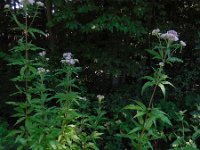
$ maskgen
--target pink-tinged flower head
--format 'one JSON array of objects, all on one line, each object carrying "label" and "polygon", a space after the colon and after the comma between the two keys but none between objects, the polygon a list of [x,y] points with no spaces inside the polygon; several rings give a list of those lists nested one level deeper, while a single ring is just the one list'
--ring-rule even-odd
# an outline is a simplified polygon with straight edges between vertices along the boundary
[{"label": "pink-tinged flower head", "polygon": [[176,34],[167,33],[167,39],[170,41],[178,41],[180,39],[176,36],[174,35]]},{"label": "pink-tinged flower head", "polygon": [[178,37],[178,35],[176,31],[174,30],[170,30],[166,32],[169,34],[171,34],[177,37]]},{"label": "pink-tinged flower head", "polygon": [[165,39],[167,39],[167,35],[166,37],[167,33],[163,33],[165,34],[161,34],[160,38],[163,39],[167,40]]},{"label": "pink-tinged flower head", "polygon": [[177,41],[180,39],[176,36],[177,34],[177,32],[175,31],[171,30],[166,33],[162,34],[161,34],[160,38],[163,39],[170,41]]},{"label": "pink-tinged flower head", "polygon": [[70,65],[75,65],[75,63],[79,62],[78,59],[74,59],[72,53],[71,52],[67,52],[63,54],[63,60],[62,58],[61,63],[67,64]]},{"label": "pink-tinged flower head", "polygon": [[72,53],[71,52],[67,52],[63,54],[63,57],[69,59],[71,59],[72,55]]}]

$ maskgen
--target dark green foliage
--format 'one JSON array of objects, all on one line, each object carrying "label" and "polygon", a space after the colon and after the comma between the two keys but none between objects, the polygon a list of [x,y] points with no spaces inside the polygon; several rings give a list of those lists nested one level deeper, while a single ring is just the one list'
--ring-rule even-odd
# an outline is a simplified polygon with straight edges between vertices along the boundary
[{"label": "dark green foliage", "polygon": [[0,132],[1,130],[0,135],[0,149],[3,150],[5,149],[10,150],[14,150],[14,149],[17,145],[15,143],[15,139],[12,137],[8,137],[9,131],[10,133],[9,129],[10,130],[8,126],[8,123],[4,121],[1,119],[0,124]]}]

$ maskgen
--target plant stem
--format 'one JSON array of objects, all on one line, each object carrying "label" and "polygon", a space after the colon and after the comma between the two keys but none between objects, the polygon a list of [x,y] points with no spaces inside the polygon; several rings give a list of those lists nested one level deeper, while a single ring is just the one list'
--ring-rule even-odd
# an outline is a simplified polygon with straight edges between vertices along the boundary
[{"label": "plant stem", "polygon": [[[63,133],[62,133],[64,137],[64,130],[67,124],[66,120],[67,118],[67,113],[66,112],[69,106],[68,100],[66,98],[66,101],[64,103],[64,112],[65,110],[64,115],[63,126],[62,124],[63,128]],[[71,86],[69,85],[71,78],[71,68],[68,67],[67,71],[68,69],[68,71],[66,75],[67,77],[66,93],[67,94],[69,94],[71,91]]]},{"label": "plant stem", "polygon": [[[26,95],[25,114],[25,118],[26,118],[25,120],[29,119],[28,118],[28,100],[27,96],[28,90],[28,71],[27,73],[28,69],[27,71],[28,67],[28,58],[29,60],[28,51],[28,17],[27,10],[27,6],[26,4],[24,5],[25,9],[24,7],[25,13],[25,32],[24,30],[25,38],[25,65],[26,69],[25,76],[25,91]],[[28,138],[28,132],[26,128],[24,129],[26,129],[26,133],[25,134],[26,138]],[[28,150],[29,148],[28,149],[28,144],[26,144],[26,149]]]},{"label": "plant stem", "polygon": [[33,22],[34,22],[36,17],[38,13],[37,14],[38,10],[38,7],[40,6],[37,6],[37,7],[32,20],[29,26],[30,28],[32,26]]},{"label": "plant stem", "polygon": [[[157,83],[154,87],[153,92],[150,99],[148,106],[146,116],[145,114],[145,119],[143,124],[143,128],[140,135],[140,138],[142,138],[144,134],[145,130],[145,124],[148,118],[149,113],[150,111],[154,96],[155,96],[155,93],[157,89]],[[139,145],[140,148],[138,149],[142,150],[142,145],[140,141],[140,147]]]},{"label": "plant stem", "polygon": [[185,138],[185,132],[184,134],[185,130],[183,122],[183,120],[181,121],[182,125],[182,135],[184,140]]},{"label": "plant stem", "polygon": [[150,109],[153,101],[153,99],[155,95],[155,93],[157,89],[157,85],[155,85],[154,88],[150,101],[149,100],[148,111]]}]

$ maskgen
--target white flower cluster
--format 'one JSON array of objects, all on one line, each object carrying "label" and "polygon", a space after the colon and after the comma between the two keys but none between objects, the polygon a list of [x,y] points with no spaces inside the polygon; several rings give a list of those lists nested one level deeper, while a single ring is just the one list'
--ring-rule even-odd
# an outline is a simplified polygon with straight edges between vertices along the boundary
[{"label": "white flower cluster", "polygon": [[193,143],[193,140],[191,139],[190,138],[188,142],[186,142],[187,145],[191,145],[192,147]]},{"label": "white flower cluster", "polygon": [[[44,7],[44,3],[40,1],[36,2],[34,1],[36,0],[22,0],[22,2],[28,4],[33,5],[34,3],[38,6],[40,7]],[[7,3],[4,7],[4,9],[6,9],[10,8],[10,5],[8,4]]]},{"label": "white flower cluster", "polygon": [[40,7],[44,7],[44,3],[40,2],[36,2],[36,4]]},{"label": "white flower cluster", "polygon": [[43,51],[38,53],[40,55],[38,56],[45,57],[46,53],[46,51]]},{"label": "white flower cluster", "polygon": [[39,52],[38,55],[44,58],[46,59],[44,60],[49,61],[49,58],[45,58],[46,55],[46,51],[41,51],[43,52]]},{"label": "white flower cluster", "polygon": [[160,29],[156,28],[158,29],[154,29],[152,32],[152,35],[159,35]]},{"label": "white flower cluster", "polygon": [[186,45],[187,44],[183,41],[180,41],[181,46],[185,47]]},{"label": "white flower cluster", "polygon": [[[169,41],[174,42],[179,40],[178,35],[178,33],[174,30],[170,30],[165,33],[161,34],[160,31],[160,29],[156,28],[158,29],[154,29],[152,32],[152,35],[157,36],[158,36],[162,39]],[[186,46],[186,43],[182,41],[180,41],[180,45],[184,47]]]},{"label": "white flower cluster", "polygon": [[104,95],[97,95],[98,100],[100,100],[100,101],[104,99],[105,98]]},{"label": "white flower cluster", "polygon": [[40,7],[44,7],[44,3],[39,1],[37,2],[34,1],[36,0],[24,0],[22,1],[29,3],[27,4],[33,5],[35,2],[37,6],[38,5]]},{"label": "white flower cluster", "polygon": [[63,54],[63,60],[62,58],[61,63],[66,64],[64,63],[71,65],[75,65],[76,62],[79,62],[78,59],[73,59],[72,54],[73,53],[67,52]]},{"label": "white flower cluster", "polygon": [[4,6],[4,9],[7,9],[11,7],[9,6],[11,5],[7,4]]},{"label": "white flower cluster", "polygon": [[43,74],[51,72],[47,69],[45,69],[41,67],[39,68],[37,68],[38,75],[39,74]]},{"label": "white flower cluster", "polygon": [[164,63],[162,62],[160,62],[159,65],[160,67],[164,67]]}]

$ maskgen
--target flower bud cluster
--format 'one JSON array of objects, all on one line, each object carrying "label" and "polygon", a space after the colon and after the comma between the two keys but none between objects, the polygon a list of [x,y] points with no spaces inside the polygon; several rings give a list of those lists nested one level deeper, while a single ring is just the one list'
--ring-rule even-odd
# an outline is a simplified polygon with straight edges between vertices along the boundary
[{"label": "flower bud cluster", "polygon": [[164,67],[164,63],[162,62],[160,62],[159,65],[160,67]]},{"label": "flower bud cluster", "polygon": [[186,46],[186,43],[184,41],[180,41],[180,45],[184,47]]},{"label": "flower bud cluster", "polygon": [[97,99],[101,101],[102,100],[105,98],[104,95],[97,95]]},{"label": "flower bud cluster", "polygon": [[46,53],[46,51],[43,51],[38,53],[40,55],[38,56],[45,57]]},{"label": "flower bud cluster", "polygon": [[[28,4],[33,5],[34,3],[38,6],[40,7],[44,7],[44,3],[40,1],[36,2],[34,1],[36,0],[22,0],[22,2]],[[7,3],[4,7],[4,9],[6,9],[10,8],[10,5],[8,4]]]},{"label": "flower bud cluster", "polygon": [[[163,33],[160,33],[160,29],[156,28],[158,29],[155,29],[152,31],[152,35],[157,36],[161,39],[167,40],[167,41],[171,42],[175,42],[179,40],[178,35],[178,33],[174,30],[170,30],[165,33],[161,34]],[[180,41],[180,45],[183,47],[187,46],[186,45],[186,43],[182,41]]]},{"label": "flower bud cluster", "polygon": [[39,68],[37,68],[38,75],[39,74],[43,74],[51,72],[47,69],[45,69],[41,67]]},{"label": "flower bud cluster", "polygon": [[4,9],[7,9],[11,7],[9,6],[11,5],[7,4],[4,6]]},{"label": "flower bud cluster", "polygon": [[154,29],[152,32],[152,35],[156,35],[154,36],[159,35],[160,29],[156,28],[158,29]]},{"label": "flower bud cluster", "polygon": [[49,58],[45,58],[46,55],[46,51],[41,51],[43,52],[39,52],[38,55],[44,58],[46,59],[44,60],[49,61]]},{"label": "flower bud cluster", "polygon": [[72,54],[71,52],[67,52],[63,54],[63,60],[62,58],[61,63],[65,64],[65,63],[69,65],[75,65],[75,63],[79,62],[78,59],[73,59]]},{"label": "flower bud cluster", "polygon": [[33,5],[35,2],[36,4],[37,5],[40,7],[44,7],[44,3],[39,1],[37,2],[34,1],[36,0],[23,0],[25,1],[29,2],[27,3]]}]

